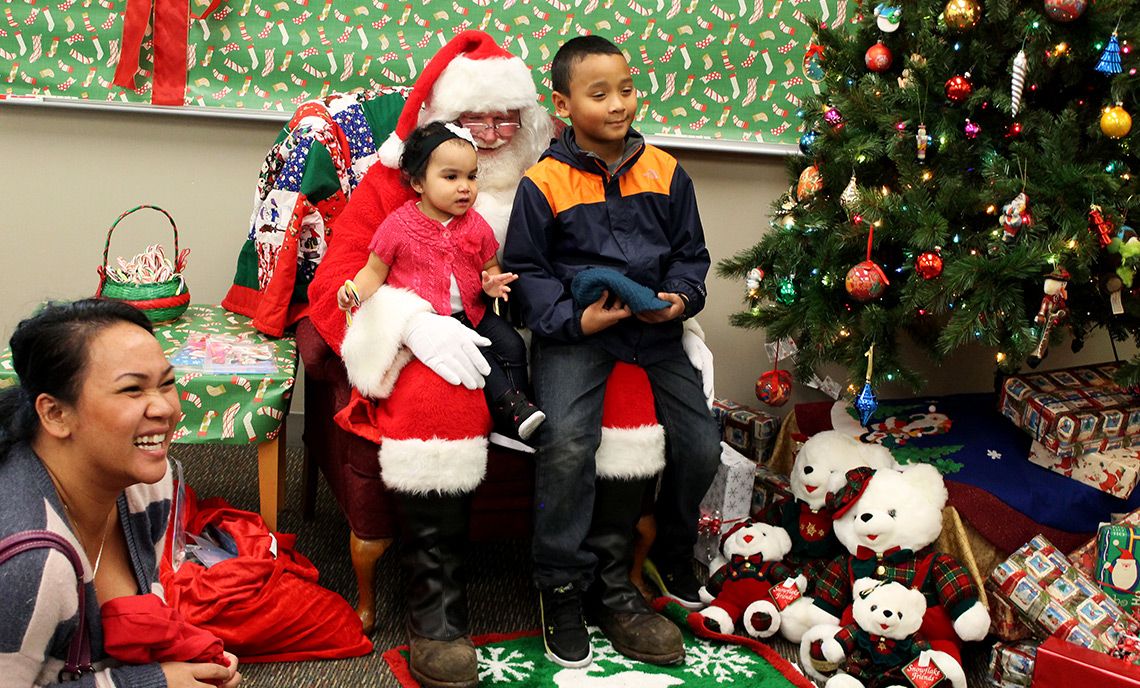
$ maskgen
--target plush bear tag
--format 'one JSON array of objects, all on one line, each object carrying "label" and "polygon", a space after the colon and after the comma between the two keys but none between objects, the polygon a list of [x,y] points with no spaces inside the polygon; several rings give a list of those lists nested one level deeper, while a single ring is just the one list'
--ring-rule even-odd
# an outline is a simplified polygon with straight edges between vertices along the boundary
[{"label": "plush bear tag", "polygon": [[944,674],[934,663],[930,662],[929,658],[921,655],[913,660],[903,669],[903,673],[916,688],[930,688],[938,684],[945,678]]},{"label": "plush bear tag", "polygon": [[771,587],[769,593],[779,610],[782,611],[801,597],[801,593],[793,579],[787,579],[782,584]]}]

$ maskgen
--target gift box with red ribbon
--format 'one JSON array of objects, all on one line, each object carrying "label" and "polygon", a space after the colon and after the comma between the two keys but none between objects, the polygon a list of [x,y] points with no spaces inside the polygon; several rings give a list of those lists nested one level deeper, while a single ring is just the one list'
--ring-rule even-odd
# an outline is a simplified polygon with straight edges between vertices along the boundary
[{"label": "gift box with red ribbon", "polygon": [[1140,688],[1140,666],[1050,636],[1038,648],[1032,688],[1071,688],[1081,686],[1100,688]]},{"label": "gift box with red ribbon", "polygon": [[1119,367],[1116,362],[1091,366],[1077,367],[1042,373],[1009,376],[1003,385],[999,405],[1002,413],[1019,427],[1027,431],[1049,451],[1059,456],[1069,456],[1129,446],[1140,431],[1140,397],[1117,385],[1112,379]]}]

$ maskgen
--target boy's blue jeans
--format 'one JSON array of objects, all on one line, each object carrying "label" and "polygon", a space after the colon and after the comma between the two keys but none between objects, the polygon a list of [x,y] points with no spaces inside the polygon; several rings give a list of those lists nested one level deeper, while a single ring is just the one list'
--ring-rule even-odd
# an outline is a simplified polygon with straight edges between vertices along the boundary
[{"label": "boy's blue jeans", "polygon": [[[604,387],[616,359],[602,348],[588,343],[566,344],[536,337],[532,344],[532,380],[536,402],[548,417],[537,433],[535,513],[533,551],[535,583],[542,589],[572,582],[583,589],[591,583],[598,558],[581,548],[593,516],[595,472],[594,455],[600,442]],[[686,562],[692,555],[700,502],[711,483],[719,464],[720,449],[718,427],[706,404],[701,381],[679,345],[674,356],[645,367],[654,394],[657,416],[666,433],[666,464],[656,510],[658,531],[653,556],[673,562]]]}]

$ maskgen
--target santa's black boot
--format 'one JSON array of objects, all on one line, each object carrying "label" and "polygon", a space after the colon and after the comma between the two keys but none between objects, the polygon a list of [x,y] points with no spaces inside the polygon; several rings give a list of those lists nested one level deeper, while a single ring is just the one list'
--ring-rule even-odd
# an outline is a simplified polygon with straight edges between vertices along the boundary
[{"label": "santa's black boot", "polygon": [[599,479],[596,483],[593,519],[583,547],[597,556],[598,562],[595,578],[588,595],[588,609],[601,630],[619,653],[640,661],[662,665],[680,663],[684,658],[683,636],[677,626],[652,610],[629,578],[636,524],[640,514],[643,494],[647,486],[646,479],[624,480]]},{"label": "santa's black boot", "polygon": [[474,688],[478,683],[476,651],[469,637],[465,582],[462,577],[462,566],[469,514],[470,495],[442,495],[432,492],[428,497],[400,493],[399,501],[403,542],[402,558],[409,577],[407,601],[410,655],[409,665],[412,676],[426,688]]}]

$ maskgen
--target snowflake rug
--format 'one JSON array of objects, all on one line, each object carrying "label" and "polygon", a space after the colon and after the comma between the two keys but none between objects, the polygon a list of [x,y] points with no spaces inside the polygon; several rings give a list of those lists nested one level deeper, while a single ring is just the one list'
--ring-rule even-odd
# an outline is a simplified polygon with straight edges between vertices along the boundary
[{"label": "snowflake rug", "polygon": [[[687,611],[675,604],[661,605],[662,612],[683,630],[686,655],[684,664],[662,667],[639,662],[618,654],[596,628],[590,628],[594,662],[587,668],[569,669],[556,665],[545,657],[541,634],[537,631],[508,634],[491,634],[472,638],[477,648],[480,686],[508,686],[524,688],[554,687],[561,688],[665,688],[675,686],[694,687],[811,688],[812,684],[792,665],[763,643],[737,636],[711,636],[707,639],[696,637],[685,621]],[[408,668],[408,649],[406,645],[386,651],[383,656],[404,688],[418,687]]]}]

